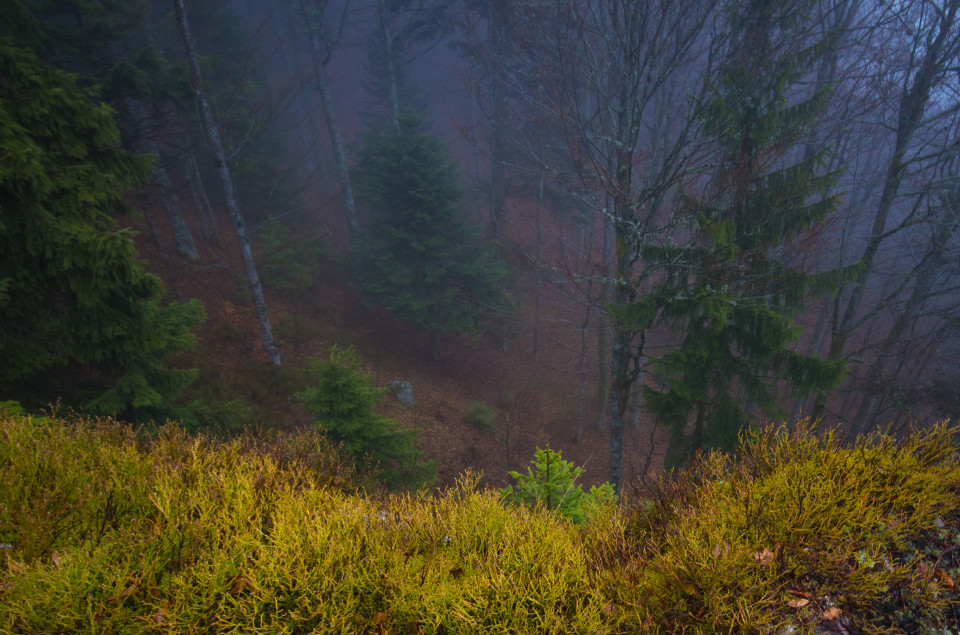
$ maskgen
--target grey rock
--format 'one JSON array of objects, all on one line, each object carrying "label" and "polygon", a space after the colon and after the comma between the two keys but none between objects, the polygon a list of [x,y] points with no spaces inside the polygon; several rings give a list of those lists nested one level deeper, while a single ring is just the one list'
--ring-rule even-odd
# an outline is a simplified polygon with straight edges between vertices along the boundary
[{"label": "grey rock", "polygon": [[395,397],[404,405],[408,407],[414,407],[415,404],[411,384],[406,381],[395,381],[391,383],[390,388]]}]

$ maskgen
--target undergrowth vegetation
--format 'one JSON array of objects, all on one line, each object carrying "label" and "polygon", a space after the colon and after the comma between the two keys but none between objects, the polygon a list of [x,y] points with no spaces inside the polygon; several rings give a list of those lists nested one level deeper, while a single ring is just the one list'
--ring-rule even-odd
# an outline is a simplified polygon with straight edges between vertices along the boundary
[{"label": "undergrowth vegetation", "polygon": [[467,473],[454,488],[434,494],[366,494],[347,460],[316,429],[261,440],[248,435],[228,442],[190,435],[172,424],[149,433],[107,419],[29,418],[7,409],[0,422],[0,632],[232,632],[255,633],[334,632],[449,633],[820,632],[958,633],[956,580],[960,563],[960,468],[952,430],[942,426],[899,443],[881,436],[844,448],[828,433],[768,431],[744,439],[740,459],[714,453],[618,506],[602,505],[581,525],[542,505],[510,505]]}]

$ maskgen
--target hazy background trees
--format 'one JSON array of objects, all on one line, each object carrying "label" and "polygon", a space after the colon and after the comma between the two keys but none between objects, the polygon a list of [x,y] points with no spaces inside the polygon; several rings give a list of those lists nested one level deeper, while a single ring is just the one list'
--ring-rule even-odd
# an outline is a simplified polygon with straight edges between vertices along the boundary
[{"label": "hazy background trees", "polygon": [[[378,320],[372,299],[418,328],[436,345],[436,333],[493,334],[496,349],[523,349],[538,365],[551,356],[579,387],[577,436],[609,434],[609,481],[661,464],[670,444],[678,460],[703,447],[727,446],[743,426],[810,415],[857,432],[958,414],[958,238],[960,146],[960,0],[792,0],[785,2],[630,0],[460,0],[86,1],[7,0],[0,23],[12,64],[3,72],[4,175],[27,178],[11,149],[33,143],[60,166],[78,158],[51,153],[69,139],[91,149],[112,133],[108,121],[46,136],[36,118],[25,127],[14,75],[18,64],[35,65],[72,95],[55,108],[63,122],[82,115],[79,103],[115,121],[126,152],[152,156],[152,167],[117,148],[90,161],[100,178],[118,156],[142,167],[86,184],[113,202],[95,209],[97,237],[125,187],[144,213],[172,296],[186,302],[192,277],[207,267],[234,267],[224,232],[239,236],[241,271],[262,326],[260,356],[279,363],[265,301],[296,286],[298,308],[322,274],[365,289],[362,314]],[[44,280],[23,275],[48,256],[14,265],[16,249],[29,249],[28,226],[13,221],[29,200],[52,214],[43,235],[58,236],[70,224],[37,191],[16,187],[3,200],[3,306],[45,295],[59,275],[51,259]],[[153,347],[158,360],[184,343],[192,305],[163,303],[159,287],[140,294],[135,314],[148,306],[178,314],[181,331]],[[63,353],[61,368],[87,364],[84,378],[106,391],[125,361],[101,374],[40,328],[33,350]],[[132,341],[166,333],[140,314]],[[633,432],[649,441],[642,457],[623,445]],[[56,386],[61,375],[37,361],[37,377]],[[27,389],[23,374],[4,385],[11,399]],[[26,344],[12,337],[12,318],[3,324],[6,351]],[[96,342],[106,324],[79,317]],[[264,290],[256,283],[258,262],[269,262]],[[32,107],[43,109],[50,95],[37,89]],[[597,428],[582,425],[589,410],[597,414]],[[53,68],[74,72],[75,88]]]}]

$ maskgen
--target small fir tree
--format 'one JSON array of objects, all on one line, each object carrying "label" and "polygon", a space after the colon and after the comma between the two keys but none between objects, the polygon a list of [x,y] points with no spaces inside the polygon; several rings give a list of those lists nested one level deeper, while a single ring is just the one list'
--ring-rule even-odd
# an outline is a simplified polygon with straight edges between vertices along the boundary
[{"label": "small fir tree", "polygon": [[425,134],[420,118],[403,118],[400,133],[381,130],[367,135],[356,173],[357,199],[369,212],[368,226],[356,248],[360,286],[401,319],[415,324],[432,333],[432,349],[436,355],[436,333],[477,334],[483,330],[485,317],[505,307],[505,298],[499,283],[505,272],[486,244],[479,239],[479,231],[465,226],[459,219],[461,192],[456,168],[445,152],[441,141]]},{"label": "small fir tree", "polygon": [[378,470],[378,478],[390,489],[409,487],[415,488],[431,483],[435,475],[435,462],[424,462],[419,451],[414,448],[415,432],[400,427],[397,421],[376,415],[375,407],[387,391],[372,387],[368,376],[362,372],[359,358],[352,348],[334,346],[329,349],[329,360],[315,362],[313,371],[317,378],[317,386],[297,394],[318,427],[324,430],[330,439],[341,444],[358,463]]},{"label": "small fir tree", "polygon": [[663,381],[661,387],[647,389],[647,406],[661,420],[674,428],[667,464],[678,464],[702,448],[733,448],[743,427],[750,425],[750,409],[755,408],[769,416],[779,416],[777,387],[787,385],[799,394],[836,386],[844,367],[790,350],[800,335],[793,318],[809,295],[836,283],[839,272],[804,273],[781,258],[782,247],[820,221],[834,206],[837,198],[829,193],[837,175],[823,169],[826,148],[801,147],[825,102],[823,90],[801,97],[800,81],[811,71],[830,36],[810,35],[810,0],[730,0],[727,4],[731,48],[708,97],[700,104],[703,124],[723,160],[711,188],[698,200],[688,200],[693,240],[687,247],[657,250],[647,256],[670,263],[660,287],[631,311],[647,323],[657,312],[682,338],[680,345],[655,362]]},{"label": "small fir tree", "polygon": [[161,280],[147,273],[137,255],[130,230],[118,229],[112,215],[126,210],[122,200],[125,189],[150,175],[150,160],[121,151],[112,109],[98,102],[95,91],[77,89],[75,76],[47,65],[30,52],[0,37],[0,307],[0,399],[13,397],[29,407],[44,406],[57,400],[95,412],[135,417],[159,416],[170,411],[170,400],[194,375],[193,371],[167,368],[169,356],[193,345],[192,329],[204,319],[199,303],[163,305]]},{"label": "small fir tree", "polygon": [[563,516],[578,524],[584,524],[592,518],[600,507],[614,502],[616,498],[612,484],[606,483],[600,486],[592,486],[589,492],[583,492],[582,485],[577,482],[585,471],[571,462],[563,460],[560,452],[551,450],[548,445],[546,449],[536,448],[534,458],[526,474],[513,471],[507,472],[516,482],[516,491],[511,484],[501,491],[501,497],[508,502],[534,507],[541,505],[550,510],[555,510]]}]

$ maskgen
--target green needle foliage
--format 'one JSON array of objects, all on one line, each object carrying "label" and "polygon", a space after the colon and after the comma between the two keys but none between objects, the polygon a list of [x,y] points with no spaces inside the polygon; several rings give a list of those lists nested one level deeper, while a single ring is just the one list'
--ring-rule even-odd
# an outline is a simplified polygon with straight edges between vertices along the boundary
[{"label": "green needle foliage", "polygon": [[135,417],[154,416],[169,410],[171,397],[194,377],[191,370],[171,370],[165,365],[170,356],[193,345],[192,329],[204,319],[199,303],[163,305],[161,280],[145,271],[136,253],[130,230],[118,229],[112,215],[126,211],[122,198],[126,189],[150,175],[151,161],[122,151],[112,109],[98,102],[96,91],[77,89],[75,76],[42,63],[32,52],[15,47],[7,38],[0,41],[0,302],[0,398],[15,398],[28,407],[44,406],[59,399],[95,412]]},{"label": "green needle foliage", "polygon": [[476,334],[483,330],[485,320],[492,312],[505,308],[505,300],[499,282],[506,272],[486,244],[480,241],[478,231],[465,226],[459,219],[461,193],[456,167],[446,154],[441,141],[426,134],[420,118],[404,117],[399,134],[380,130],[367,135],[356,172],[355,182],[358,200],[369,212],[368,226],[356,248],[361,287],[400,318],[433,333]]},{"label": "green needle foliage", "polygon": [[583,524],[596,515],[599,508],[612,504],[617,500],[611,483],[605,483],[599,487],[593,485],[589,492],[584,492],[581,484],[576,482],[583,474],[584,470],[571,462],[563,460],[560,452],[552,451],[549,446],[545,449],[536,448],[532,466],[527,468],[527,475],[512,470],[509,474],[516,482],[516,491],[511,484],[501,491],[501,496],[507,501],[534,507],[542,505],[549,510],[555,510],[561,515],[578,524]]},{"label": "green needle foliage", "polygon": [[646,257],[668,263],[662,284],[631,311],[648,322],[657,313],[681,338],[680,345],[655,362],[664,380],[661,388],[647,390],[647,407],[674,431],[667,465],[675,465],[702,448],[735,446],[741,429],[750,425],[752,408],[771,417],[780,417],[778,387],[788,386],[796,395],[833,387],[841,380],[843,365],[800,354],[791,349],[801,333],[793,319],[807,298],[836,285],[840,271],[805,273],[782,259],[783,247],[818,223],[836,204],[836,195],[830,193],[837,174],[824,169],[826,148],[814,148],[809,133],[824,105],[825,90],[804,91],[800,84],[817,62],[830,36],[811,42],[806,16],[813,9],[810,0],[731,0],[726,4],[730,30],[728,55],[708,96],[700,104],[702,122],[723,160],[711,186],[700,198],[686,200],[693,240],[685,247],[651,249]]},{"label": "green needle foliage", "polygon": [[435,473],[435,462],[424,462],[414,446],[415,431],[401,428],[397,421],[379,416],[374,409],[387,391],[372,387],[369,377],[361,370],[359,357],[352,348],[343,349],[335,345],[329,351],[329,361],[317,361],[312,368],[317,377],[317,386],[297,394],[299,399],[314,418],[316,425],[324,431],[332,441],[337,442],[361,464],[378,470],[380,478],[389,489],[415,488],[432,483]]}]

